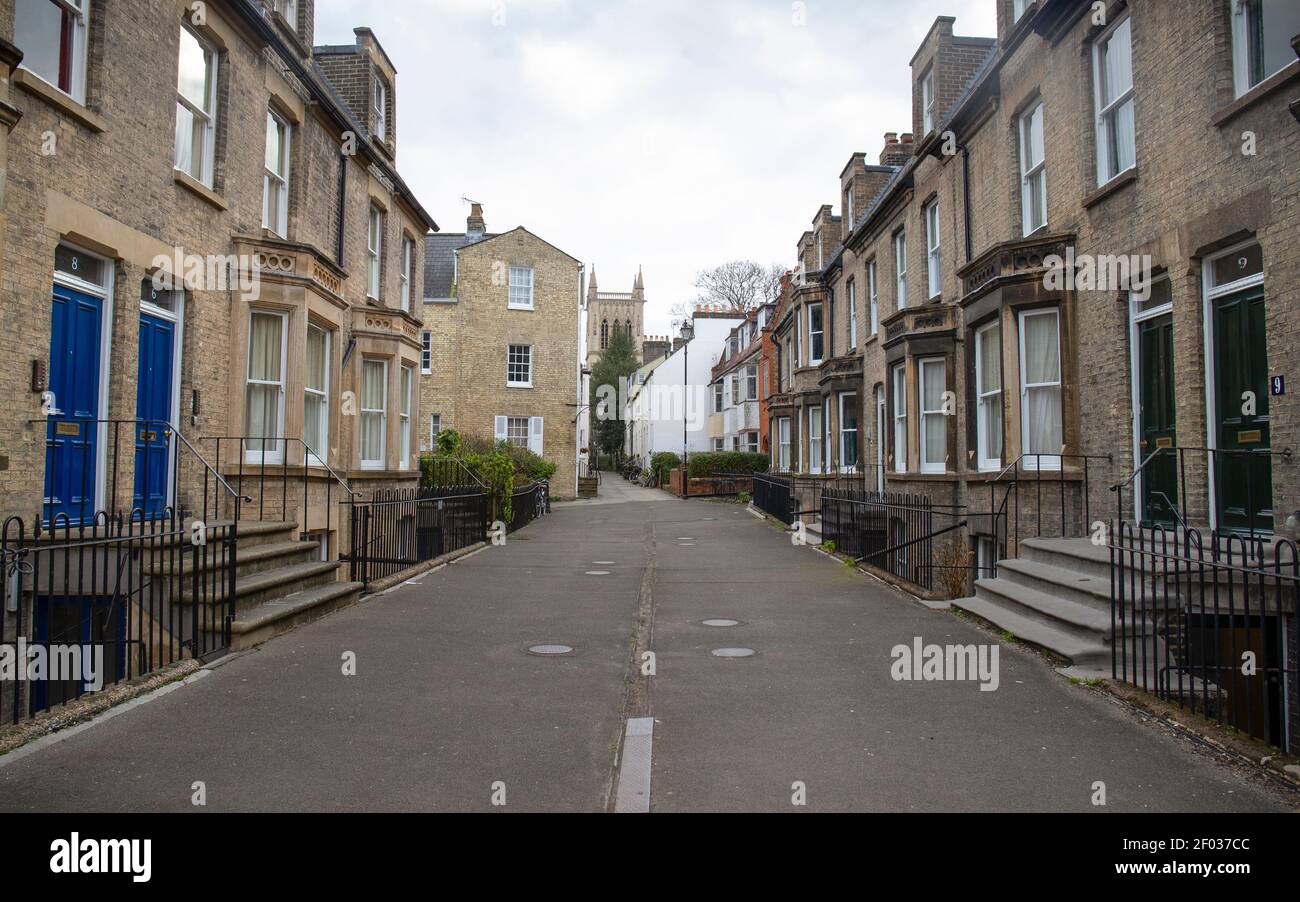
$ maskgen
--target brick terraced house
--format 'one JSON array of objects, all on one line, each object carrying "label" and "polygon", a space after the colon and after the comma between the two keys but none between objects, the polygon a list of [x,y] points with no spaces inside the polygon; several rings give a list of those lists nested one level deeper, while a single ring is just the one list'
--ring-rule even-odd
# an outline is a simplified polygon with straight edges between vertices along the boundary
[{"label": "brick terraced house", "polygon": [[[1265,541],[1256,561],[1269,564],[1271,537],[1295,536],[1300,515],[1299,425],[1289,384],[1300,330],[1300,129],[1289,112],[1300,92],[1300,6],[1284,0],[1196,0],[1182,3],[989,0],[997,3],[997,38],[957,36],[952,18],[938,18],[911,61],[911,132],[887,135],[877,165],[854,153],[840,177],[841,214],[823,206],[800,241],[789,303],[775,316],[765,360],[773,366],[778,387],[769,404],[772,469],[795,475],[795,488],[857,477],[857,488],[910,493],[934,512],[933,530],[960,522],[959,540],[974,560],[974,595],[958,605],[1083,665],[1110,668],[1117,640],[1111,628],[1108,549],[1081,538],[1106,521],[1217,531],[1221,545],[1242,534]],[[905,532],[892,539],[887,571],[923,583],[918,567],[935,567],[938,545],[909,545]],[[1270,644],[1264,655],[1294,683],[1295,627],[1290,614],[1272,610],[1260,635],[1288,635],[1289,650]],[[1190,615],[1179,629],[1227,652],[1233,630]],[[1286,702],[1294,734],[1297,689]]]},{"label": "brick terraced house", "polygon": [[[422,280],[425,233],[438,228],[397,172],[397,70],[370,29],[357,28],[353,45],[313,47],[315,0],[209,0],[0,0],[0,102],[0,262],[6,390],[0,432],[0,492],[5,516],[22,517],[28,536],[40,526],[106,528],[104,515],[133,510],[136,522],[165,517],[170,510],[227,518],[235,495],[246,496],[240,528],[248,549],[240,558],[234,632],[251,642],[317,607],[336,605],[351,589],[336,576],[338,555],[348,550],[347,517],[337,502],[350,492],[416,484]],[[261,606],[291,593],[294,601],[277,609]],[[45,618],[58,618],[37,604],[36,634]],[[122,581],[106,595],[142,589]]]}]

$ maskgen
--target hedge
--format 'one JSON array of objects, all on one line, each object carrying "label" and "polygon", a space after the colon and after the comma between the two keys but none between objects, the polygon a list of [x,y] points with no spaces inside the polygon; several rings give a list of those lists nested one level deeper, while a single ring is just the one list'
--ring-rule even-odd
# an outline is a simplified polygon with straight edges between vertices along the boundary
[{"label": "hedge", "polygon": [[681,466],[681,458],[673,452],[657,452],[651,456],[651,470],[658,474],[661,483],[667,484],[669,471]]},{"label": "hedge", "polygon": [[716,474],[746,474],[767,472],[771,463],[766,454],[732,451],[730,452],[713,452],[697,453],[690,456],[688,467],[690,478],[698,478],[712,476]]}]

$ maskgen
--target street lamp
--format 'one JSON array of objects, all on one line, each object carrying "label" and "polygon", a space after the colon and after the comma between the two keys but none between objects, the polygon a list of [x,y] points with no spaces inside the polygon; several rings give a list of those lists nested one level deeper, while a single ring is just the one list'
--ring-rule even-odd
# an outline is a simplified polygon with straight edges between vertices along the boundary
[{"label": "street lamp", "polygon": [[694,336],[693,319],[685,318],[681,326],[680,335],[683,340],[684,361],[683,380],[683,421],[682,498],[688,497],[688,412],[690,388],[689,371],[689,345]]}]

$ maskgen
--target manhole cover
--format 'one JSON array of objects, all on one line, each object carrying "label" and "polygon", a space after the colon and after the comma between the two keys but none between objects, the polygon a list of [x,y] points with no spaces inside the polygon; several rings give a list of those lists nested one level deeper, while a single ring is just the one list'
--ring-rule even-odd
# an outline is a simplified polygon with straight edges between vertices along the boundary
[{"label": "manhole cover", "polygon": [[593,561],[592,564],[600,566],[606,566],[615,564],[617,562],[611,561]]},{"label": "manhole cover", "polygon": [[691,542],[680,542],[678,547],[695,547],[697,543]]},{"label": "manhole cover", "polygon": [[718,619],[707,619],[701,622],[703,625],[711,627],[732,627],[740,625],[738,620],[728,619],[716,618]]},{"label": "manhole cover", "polygon": [[610,571],[598,570],[591,571],[587,571],[585,575],[600,576],[606,575],[610,575]]},{"label": "manhole cover", "polygon": [[678,541],[687,542],[692,542],[695,540],[694,537],[678,537]]},{"label": "manhole cover", "polygon": [[543,644],[531,646],[527,649],[530,654],[546,656],[557,655],[566,655],[573,652],[573,648],[569,646],[560,644]]},{"label": "manhole cover", "polygon": [[711,653],[713,656],[727,658],[741,658],[753,656],[756,652],[752,649],[744,648],[720,648],[714,649]]}]

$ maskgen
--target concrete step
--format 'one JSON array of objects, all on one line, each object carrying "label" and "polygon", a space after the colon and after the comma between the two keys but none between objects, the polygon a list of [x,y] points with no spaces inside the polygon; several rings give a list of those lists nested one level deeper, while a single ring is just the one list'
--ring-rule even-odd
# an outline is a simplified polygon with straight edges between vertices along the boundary
[{"label": "concrete step", "polygon": [[[340,562],[322,562],[314,561],[287,565],[237,578],[235,607],[237,616],[262,604],[308,589],[335,582]],[[224,594],[204,599],[209,603],[225,604],[225,598]],[[188,587],[181,597],[186,603],[192,599]]]},{"label": "concrete step", "polygon": [[[241,541],[238,551],[237,568],[237,580],[262,572],[294,564],[320,561],[320,543],[294,540],[256,544],[246,548]],[[219,550],[214,549],[205,555],[187,557],[184,566],[185,573],[207,573],[225,566],[226,560]],[[165,554],[155,556],[149,567],[149,572],[158,575],[174,575],[180,571],[180,565],[172,561]]]},{"label": "concrete step", "polygon": [[1046,649],[1068,660],[1072,665],[1083,669],[1108,672],[1111,664],[1111,651],[1105,643],[1053,622],[1031,616],[1021,608],[978,596],[953,601],[953,606],[989,622],[1022,640]]},{"label": "concrete step", "polygon": [[357,602],[361,595],[362,584],[336,581],[306,589],[263,603],[238,613],[231,626],[231,643],[233,651],[248,649],[286,632],[304,623],[312,621]]},{"label": "concrete step", "polygon": [[1091,608],[1109,619],[1111,604],[1109,576],[1102,578],[1087,573],[1029,559],[1009,559],[998,563],[997,581],[1015,583],[1055,598]]},{"label": "concrete step", "polygon": [[1103,611],[1090,604],[1068,599],[999,577],[995,579],[980,579],[975,582],[975,596],[1017,609],[1022,615],[1056,625],[1060,628],[1078,633],[1083,638],[1104,642],[1108,640],[1111,624],[1109,610]]},{"label": "concrete step", "polygon": [[1053,565],[1105,580],[1109,584],[1111,561],[1108,546],[1096,546],[1088,538],[1062,539],[1031,538],[1020,541],[1019,558]]}]

